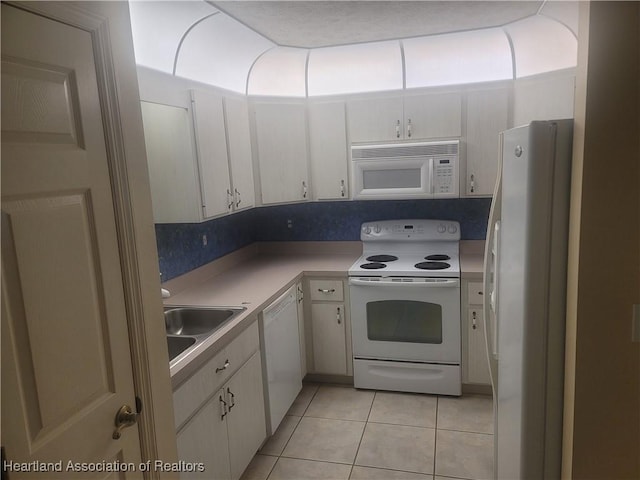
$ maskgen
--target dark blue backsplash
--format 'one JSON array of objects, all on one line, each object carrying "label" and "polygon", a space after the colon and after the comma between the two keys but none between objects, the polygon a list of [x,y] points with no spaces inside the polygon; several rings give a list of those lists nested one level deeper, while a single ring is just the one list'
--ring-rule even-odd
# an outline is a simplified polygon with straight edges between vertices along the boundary
[{"label": "dark blue backsplash", "polygon": [[[163,282],[185,273],[256,241],[355,241],[360,239],[360,227],[363,222],[380,220],[417,218],[455,220],[461,223],[461,235],[463,240],[480,240],[485,238],[491,198],[475,199],[419,200],[317,202],[261,207],[223,217],[199,224],[156,224],[156,232],[160,267]],[[202,237],[206,233],[208,245],[203,245]]]}]

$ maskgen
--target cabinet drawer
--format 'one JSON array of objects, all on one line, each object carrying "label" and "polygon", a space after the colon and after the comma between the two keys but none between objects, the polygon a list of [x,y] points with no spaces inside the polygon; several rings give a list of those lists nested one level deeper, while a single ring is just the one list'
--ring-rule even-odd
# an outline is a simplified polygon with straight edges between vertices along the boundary
[{"label": "cabinet drawer", "polygon": [[311,301],[343,301],[344,296],[343,293],[343,284],[341,280],[310,280]]},{"label": "cabinet drawer", "polygon": [[468,282],[468,304],[475,304],[479,305],[483,304],[484,299],[483,290],[483,282]]},{"label": "cabinet drawer", "polygon": [[220,388],[223,383],[228,380],[231,376],[259,347],[258,323],[254,322],[228,345],[207,362],[186,381],[173,392],[175,425],[178,429],[193,413],[201,405]]},{"label": "cabinet drawer", "polygon": [[225,361],[228,360],[229,364],[228,370],[230,374],[233,373],[241,367],[259,348],[259,343],[258,322],[256,321],[245,330],[224,349],[226,353]]}]

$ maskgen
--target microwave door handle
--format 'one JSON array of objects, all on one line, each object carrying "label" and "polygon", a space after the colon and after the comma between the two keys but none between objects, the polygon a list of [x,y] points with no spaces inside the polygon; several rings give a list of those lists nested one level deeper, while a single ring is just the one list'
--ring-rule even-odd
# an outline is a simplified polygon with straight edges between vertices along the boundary
[{"label": "microwave door handle", "polygon": [[431,156],[431,158],[429,158],[429,177],[430,187],[429,191],[433,196],[434,192],[434,160]]}]

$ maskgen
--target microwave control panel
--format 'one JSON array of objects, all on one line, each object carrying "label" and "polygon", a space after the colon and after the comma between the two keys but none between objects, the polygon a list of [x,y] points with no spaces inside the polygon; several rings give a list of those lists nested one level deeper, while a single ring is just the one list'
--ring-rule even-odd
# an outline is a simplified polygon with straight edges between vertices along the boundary
[{"label": "microwave control panel", "polygon": [[433,163],[433,193],[437,195],[440,194],[457,194],[457,188],[458,184],[457,175],[457,166],[456,159],[452,158],[434,158]]}]

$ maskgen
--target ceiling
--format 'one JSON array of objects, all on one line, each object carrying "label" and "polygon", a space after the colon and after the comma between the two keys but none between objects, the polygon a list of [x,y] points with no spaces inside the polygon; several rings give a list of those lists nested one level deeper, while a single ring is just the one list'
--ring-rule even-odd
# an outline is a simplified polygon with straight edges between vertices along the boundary
[{"label": "ceiling", "polygon": [[280,46],[312,48],[413,37],[486,28],[500,26],[537,14],[545,6],[545,1],[209,1],[213,6]]}]

